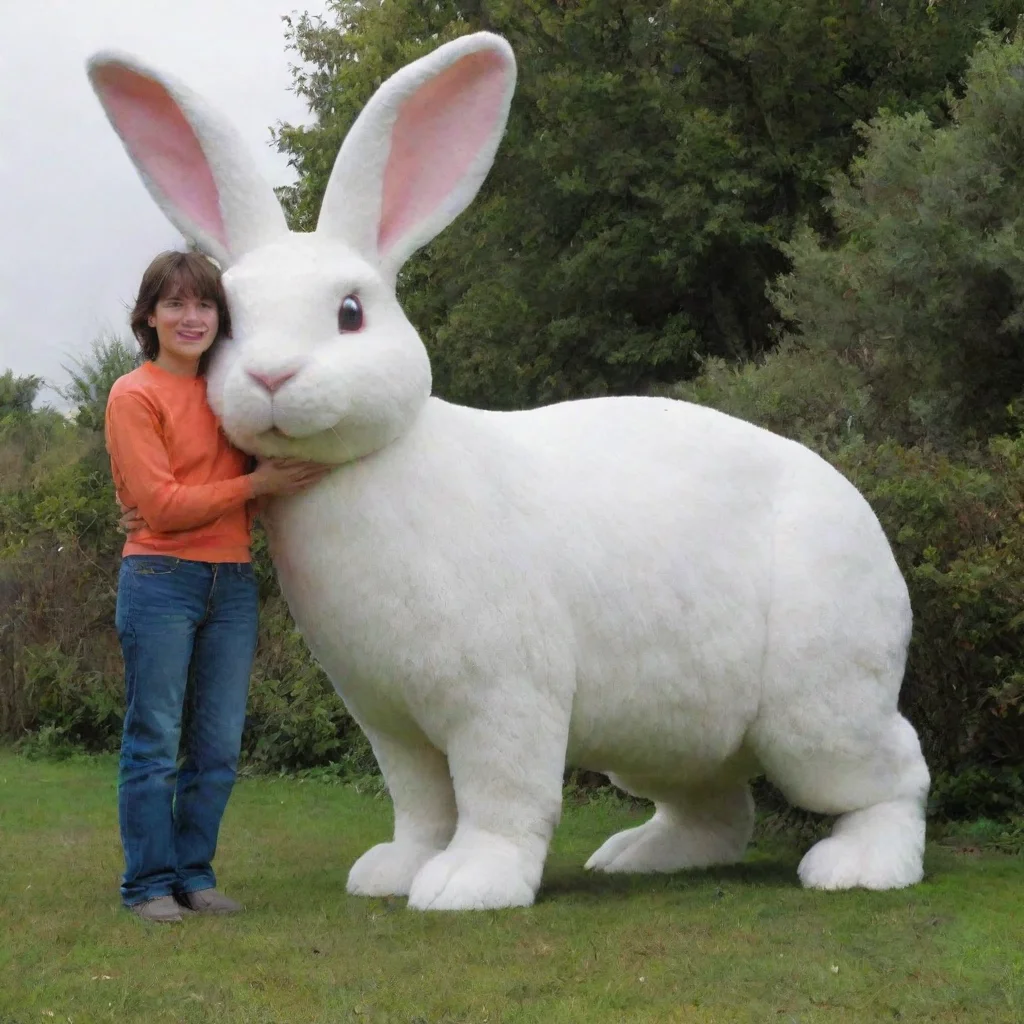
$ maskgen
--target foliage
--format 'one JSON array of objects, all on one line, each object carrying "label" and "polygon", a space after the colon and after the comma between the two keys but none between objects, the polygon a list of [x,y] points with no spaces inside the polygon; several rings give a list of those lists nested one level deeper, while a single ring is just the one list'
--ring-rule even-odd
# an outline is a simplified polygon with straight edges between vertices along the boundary
[{"label": "foliage", "polygon": [[788,247],[794,269],[774,291],[781,313],[799,324],[799,344],[827,359],[841,359],[854,366],[874,405],[873,436],[928,442],[950,448],[969,435],[981,437],[1008,428],[1008,406],[1024,392],[1024,123],[1024,36],[1005,44],[992,35],[981,42],[971,59],[964,98],[952,102],[953,123],[938,128],[923,114],[882,114],[861,129],[868,147],[847,176],[835,178],[830,205],[840,231],[840,244],[832,245],[805,228]]},{"label": "foliage", "polygon": [[971,46],[985,24],[1001,29],[1024,10],[1019,0],[952,0],[882,4],[851,0],[588,0],[447,0],[426,6],[415,0],[334,0],[332,22],[306,16],[289,22],[297,56],[296,87],[317,118],[311,127],[282,126],[277,139],[301,175],[297,185],[282,192],[294,227],[312,229],[335,154],[356,115],[385,76],[446,40],[481,27],[504,33],[517,53],[520,77],[509,128],[483,192],[462,217],[410,263],[399,282],[404,304],[432,353],[437,392],[456,401],[501,409],[584,395],[641,391],[692,375],[707,355],[730,359],[758,354],[775,342],[779,320],[765,295],[765,285],[788,266],[783,245],[803,218],[827,226],[820,207],[831,173],[845,167],[860,143],[853,126],[885,106],[897,111],[922,109],[940,122],[947,114],[946,88],[957,83]]},{"label": "foliage", "polygon": [[836,452],[834,461],[864,493],[882,521],[909,586],[915,615],[915,628],[902,695],[903,706],[920,731],[934,779],[933,808],[947,817],[984,813],[996,816],[1024,807],[1024,598],[1024,437],[996,437],[983,449],[955,461],[928,448],[905,449],[893,441],[876,446],[853,443]]},{"label": "foliage", "polygon": [[875,415],[870,392],[859,369],[830,351],[811,353],[787,338],[778,348],[759,360],[733,364],[717,358],[704,361],[698,377],[665,390],[668,396],[707,405],[819,449],[843,443],[870,430]]},{"label": "foliage", "polygon": [[998,851],[1013,855],[1024,855],[1024,817],[1014,816],[1008,821],[1004,821],[982,818],[967,822],[957,823],[947,829],[941,841],[946,845],[975,852],[982,849]]},{"label": "foliage", "polygon": [[[59,419],[48,428],[43,459],[24,456],[19,479],[8,478],[0,494],[0,731],[11,739],[50,725],[63,739],[98,749],[109,748],[120,727],[120,657],[112,629],[116,575],[113,491],[108,474],[100,475],[95,444],[83,439],[74,427]],[[0,439],[0,452],[10,456],[10,443]],[[3,459],[9,466],[15,458]]]},{"label": "foliage", "polygon": [[261,603],[259,648],[255,666],[244,741],[244,753],[249,765],[266,770],[296,770],[310,766],[332,764],[340,767],[346,777],[376,774],[376,765],[367,740],[347,714],[324,673],[311,658],[279,594],[273,593]]},{"label": "foliage", "polygon": [[77,422],[88,430],[99,431],[103,429],[106,404],[110,389],[118,378],[136,368],[140,363],[141,354],[136,347],[115,335],[105,335],[94,340],[89,357],[76,363],[74,367],[62,367],[71,379],[68,384],[59,389],[59,394],[74,407]]},{"label": "foliage", "polygon": [[42,383],[42,379],[34,375],[16,377],[12,370],[8,369],[0,377],[0,423],[9,417],[23,416],[30,413]]}]

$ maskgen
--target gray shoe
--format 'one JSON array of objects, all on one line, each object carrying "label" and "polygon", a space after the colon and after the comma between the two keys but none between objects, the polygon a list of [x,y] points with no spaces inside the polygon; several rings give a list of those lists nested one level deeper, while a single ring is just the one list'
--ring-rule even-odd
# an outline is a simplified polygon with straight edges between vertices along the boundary
[{"label": "gray shoe", "polygon": [[225,896],[214,888],[209,888],[186,893],[177,894],[177,899],[181,906],[196,913],[215,914],[231,914],[240,912],[244,909],[241,904]]},{"label": "gray shoe", "polygon": [[127,906],[129,910],[137,916],[147,921],[159,923],[175,923],[183,920],[183,913],[181,907],[173,896],[168,895],[147,900]]}]

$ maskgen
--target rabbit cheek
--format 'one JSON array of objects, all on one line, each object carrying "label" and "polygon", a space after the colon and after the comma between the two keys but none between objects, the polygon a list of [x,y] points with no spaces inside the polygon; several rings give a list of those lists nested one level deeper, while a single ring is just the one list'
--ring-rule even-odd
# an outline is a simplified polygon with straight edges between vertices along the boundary
[{"label": "rabbit cheek", "polygon": [[273,406],[268,395],[261,394],[253,387],[239,385],[236,378],[227,381],[220,395],[220,408],[213,406],[220,417],[226,434],[233,443],[244,450],[254,449],[258,438],[275,427]]},{"label": "rabbit cheek", "polygon": [[219,417],[223,417],[225,383],[230,369],[231,357],[220,351],[220,344],[215,351],[206,374],[206,382],[207,400],[214,413]]}]

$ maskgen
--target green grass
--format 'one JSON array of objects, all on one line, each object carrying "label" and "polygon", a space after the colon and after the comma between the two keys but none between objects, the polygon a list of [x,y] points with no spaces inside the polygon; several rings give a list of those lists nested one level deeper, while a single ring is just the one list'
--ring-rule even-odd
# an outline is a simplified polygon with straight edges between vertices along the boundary
[{"label": "green grass", "polygon": [[347,867],[367,846],[389,835],[388,801],[341,786],[281,779],[241,780],[225,820],[217,866],[225,891],[247,903],[248,913],[232,919],[193,918],[176,926],[147,926],[118,907],[120,856],[115,817],[115,764],[108,758],[39,763],[0,752],[0,1024],[109,1021],[324,1022],[723,1022],[1024,1021],[1024,861],[1021,857],[932,844],[924,884],[905,892],[825,894],[800,890],[794,873],[802,850],[778,837],[756,845],[738,868],[666,877],[592,878],[581,869],[583,860],[611,831],[636,823],[640,812],[610,800],[568,807],[551,852],[539,903],[532,909],[457,915],[414,913],[400,900],[364,900],[345,895]]}]

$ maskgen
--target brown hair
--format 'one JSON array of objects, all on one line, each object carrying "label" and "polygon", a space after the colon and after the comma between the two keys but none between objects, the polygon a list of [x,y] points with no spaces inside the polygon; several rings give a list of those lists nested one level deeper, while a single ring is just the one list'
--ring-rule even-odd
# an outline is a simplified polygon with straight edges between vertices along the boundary
[{"label": "brown hair", "polygon": [[199,374],[204,373],[211,354],[218,341],[231,333],[230,317],[219,268],[204,255],[198,252],[167,251],[157,256],[146,269],[129,320],[131,329],[146,359],[152,361],[159,355],[159,343],[156,329],[148,324],[148,319],[154,312],[159,299],[174,295],[214,301],[218,312],[218,333],[213,345],[200,359]]}]

